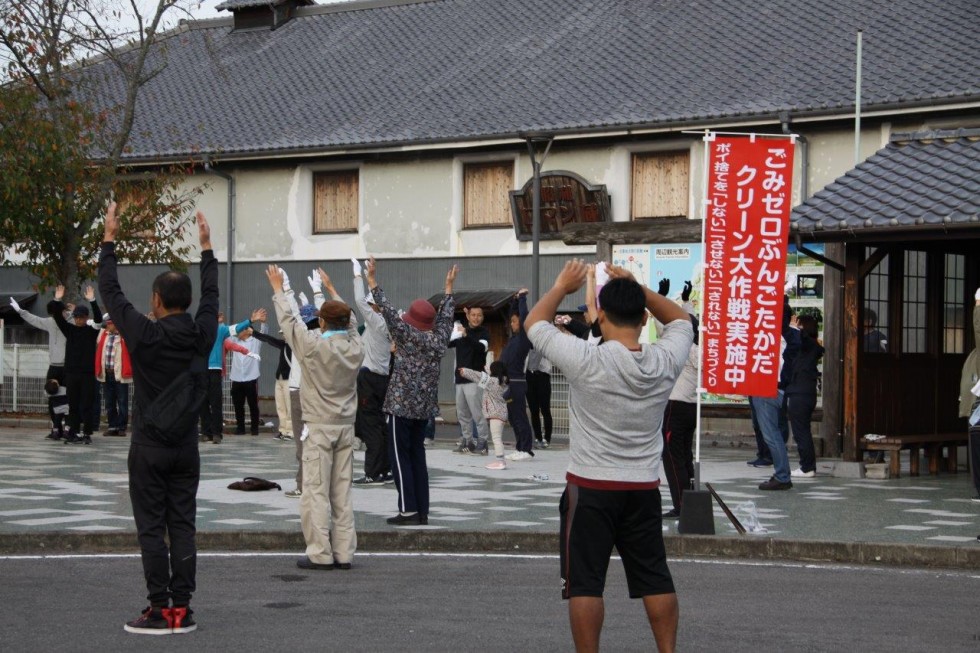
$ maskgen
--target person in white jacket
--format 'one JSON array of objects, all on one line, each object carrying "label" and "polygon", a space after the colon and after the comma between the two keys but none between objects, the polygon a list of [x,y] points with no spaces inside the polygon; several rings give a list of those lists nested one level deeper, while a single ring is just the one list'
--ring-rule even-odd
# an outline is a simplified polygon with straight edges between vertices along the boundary
[{"label": "person in white jacket", "polygon": [[[58,310],[58,303],[54,301],[49,301],[46,308],[49,317],[44,318],[35,315],[19,306],[15,299],[11,297],[9,301],[10,306],[28,325],[48,333],[49,366],[45,379],[55,379],[62,389],[65,385],[65,375],[64,371],[66,338],[57,325],[53,317],[54,312]],[[63,418],[60,414],[56,416],[54,398],[49,395],[48,404],[49,416],[51,420],[52,428],[46,439],[57,440],[61,438],[62,430],[60,426]]]}]

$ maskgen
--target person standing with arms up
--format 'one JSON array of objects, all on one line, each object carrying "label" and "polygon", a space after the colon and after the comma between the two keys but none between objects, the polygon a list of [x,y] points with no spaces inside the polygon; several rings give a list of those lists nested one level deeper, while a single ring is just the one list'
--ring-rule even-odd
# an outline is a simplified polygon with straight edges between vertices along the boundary
[{"label": "person standing with arms up", "polygon": [[353,446],[356,409],[356,380],[363,358],[363,348],[350,307],[338,299],[329,278],[322,269],[318,269],[319,279],[334,299],[323,302],[318,311],[319,331],[310,331],[295,313],[293,300],[285,294],[284,272],[275,265],[269,265],[266,274],[274,293],[273,298],[278,321],[302,371],[301,393],[303,428],[301,433],[303,474],[300,510],[302,527],[306,544],[306,555],[297,561],[298,568],[314,570],[350,569],[356,545],[351,489],[353,470]]},{"label": "person standing with arms up", "polygon": [[384,405],[389,436],[389,455],[398,496],[398,514],[386,520],[391,525],[424,525],[428,523],[429,487],[424,442],[427,422],[438,413],[438,384],[441,359],[447,348],[453,321],[454,308],[453,285],[459,269],[454,264],[446,276],[443,300],[437,310],[426,299],[416,299],[402,316],[390,303],[376,280],[376,264],[373,257],[368,260],[365,273],[368,286],[384,318],[395,347],[394,364]]},{"label": "person standing with arms up", "polygon": [[391,341],[385,321],[373,297],[366,295],[362,278],[363,270],[361,263],[356,259],[352,259],[355,306],[362,317],[365,326],[362,338],[364,349],[364,361],[357,378],[358,405],[355,426],[355,433],[365,445],[364,476],[354,480],[354,485],[382,485],[391,479],[391,467],[389,459],[383,406],[388,389]]},{"label": "person standing with arms up", "polygon": [[511,335],[500,356],[500,360],[505,366],[510,397],[510,401],[507,405],[509,421],[514,431],[516,442],[516,451],[508,455],[507,459],[513,461],[526,461],[534,458],[532,429],[527,416],[525,364],[532,346],[525,329],[525,321],[528,314],[527,297],[528,289],[522,288],[516,293],[511,303],[510,328]]},{"label": "person standing with arms up", "polygon": [[[449,347],[455,349],[455,392],[457,415],[461,433],[455,452],[460,453],[487,453],[489,428],[488,422],[482,413],[483,389],[459,373],[459,369],[470,369],[479,372],[484,371],[490,338],[489,331],[483,326],[484,312],[481,307],[463,307],[467,325],[457,324],[450,337]],[[472,422],[476,422],[476,433],[473,432]]]},{"label": "person standing with arms up", "polygon": [[[630,273],[618,266],[606,266],[610,279],[599,292],[598,321],[604,341],[600,347],[562,333],[552,324],[556,310],[566,296],[579,290],[586,280],[587,266],[579,260],[568,261],[553,285],[527,316],[528,335],[539,352],[564,372],[570,383],[570,455],[566,489],[560,501],[560,558],[563,598],[568,600],[569,623],[577,652],[597,652],[604,618],[603,592],[610,555],[615,546],[623,560],[630,598],[641,598],[659,651],[666,653],[675,649],[679,609],[663,541],[659,479],[662,449],[661,422],[670,392],[687,359],[693,339],[692,324],[682,307],[636,282]],[[642,344],[638,341],[649,310],[665,326],[663,336],[656,344]]]},{"label": "person standing with arms up", "polygon": [[[65,380],[64,366],[65,358],[65,346],[66,340],[64,335],[53,318],[55,311],[59,310],[59,302],[53,300],[47,303],[46,309],[49,317],[45,318],[39,317],[20,307],[18,303],[11,297],[9,301],[10,306],[29,326],[48,332],[49,367],[45,377],[48,381],[55,380],[59,389],[64,388]],[[57,441],[63,437],[62,424],[67,405],[56,398],[61,396],[60,392],[49,396],[48,403],[49,416],[52,423],[52,430],[45,438]],[[59,286],[63,294],[64,289]]]},{"label": "person standing with arms up", "polygon": [[99,332],[94,325],[102,322],[102,314],[95,299],[95,290],[87,285],[83,295],[92,307],[92,324],[88,307],[81,305],[75,306],[71,313],[72,323],[64,318],[64,306],[60,303],[64,290],[61,286],[56,290],[55,300],[59,303],[53,317],[66,339],[65,376],[69,407],[68,423],[70,430],[64,442],[74,444],[91,444],[91,436],[95,428],[95,419],[99,413],[94,406],[96,399],[95,357]]},{"label": "person standing with arms up", "polygon": [[191,280],[186,274],[171,271],[160,274],[153,282],[151,301],[153,321],[134,308],[121,289],[117,276],[116,237],[120,225],[114,201],[108,208],[98,273],[100,294],[130,350],[134,381],[134,414],[128,464],[130,494],[150,604],[140,616],[124,625],[126,632],[154,635],[189,632],[197,628],[189,603],[196,588],[196,497],[200,476],[197,423],[199,405],[203,398],[207,362],[218,328],[218,266],[212,250],[209,225],[200,210],[196,215],[201,253],[200,274],[201,295],[194,318],[188,312],[193,299]]}]

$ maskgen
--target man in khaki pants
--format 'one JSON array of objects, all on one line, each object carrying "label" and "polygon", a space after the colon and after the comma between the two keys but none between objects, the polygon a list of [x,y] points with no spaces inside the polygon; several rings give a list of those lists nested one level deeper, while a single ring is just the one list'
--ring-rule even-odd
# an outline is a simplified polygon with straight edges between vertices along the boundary
[{"label": "man in khaki pants", "polygon": [[275,265],[270,265],[267,272],[279,325],[301,368],[303,380],[300,390],[304,426],[302,435],[303,445],[302,461],[303,485],[300,506],[302,528],[307,546],[306,555],[297,561],[298,568],[319,570],[349,569],[357,545],[351,494],[354,428],[357,403],[356,378],[363,359],[362,345],[350,307],[340,300],[323,269],[318,271],[324,286],[334,299],[323,302],[319,309],[320,333],[311,332],[293,311],[292,304],[284,292],[284,272]]}]

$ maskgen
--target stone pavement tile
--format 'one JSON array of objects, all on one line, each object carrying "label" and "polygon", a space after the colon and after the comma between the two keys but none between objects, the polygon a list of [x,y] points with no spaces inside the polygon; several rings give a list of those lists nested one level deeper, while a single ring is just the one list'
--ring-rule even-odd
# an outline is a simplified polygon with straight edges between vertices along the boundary
[{"label": "stone pavement tile", "polygon": [[[910,477],[881,481],[819,477],[800,480],[787,492],[760,492],[757,487],[772,471],[744,465],[750,456],[746,450],[709,447],[702,450],[701,475],[739,516],[753,513],[769,534],[792,540],[896,543],[963,546],[980,531],[980,505],[968,502],[973,493],[968,474]],[[0,533],[122,529],[133,532],[126,467],[129,439],[98,439],[89,447],[66,447],[25,429],[0,428],[0,445],[5,453],[0,473]],[[453,438],[443,437],[442,430],[435,445],[425,450],[430,471],[430,526],[410,530],[556,532],[557,502],[563,490],[568,448],[558,440],[551,449],[539,451],[532,461],[511,465],[505,470],[485,470],[488,457],[451,454]],[[267,438],[228,437],[221,446],[201,445],[202,475],[198,498],[198,531],[241,531],[298,533],[299,501],[277,491],[245,493],[226,489],[228,484],[254,474],[281,484],[284,490],[293,489],[296,466],[294,446]],[[353,488],[356,529],[363,531],[394,532],[384,520],[397,512],[397,493],[392,485]],[[723,512],[713,505],[716,533],[739,538]],[[362,474],[364,452],[355,452],[354,476]],[[665,532],[675,534],[678,521],[665,521]],[[671,508],[665,482],[662,491],[664,510]]]}]

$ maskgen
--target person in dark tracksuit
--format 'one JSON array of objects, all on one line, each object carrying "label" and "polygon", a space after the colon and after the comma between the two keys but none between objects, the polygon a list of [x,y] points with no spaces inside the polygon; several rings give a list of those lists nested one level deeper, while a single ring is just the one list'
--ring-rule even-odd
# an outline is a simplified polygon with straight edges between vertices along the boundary
[{"label": "person in dark tracksuit", "polygon": [[[70,323],[64,318],[64,306],[60,301],[63,290],[59,287],[56,297],[58,303],[52,316],[66,339],[65,352],[65,385],[67,390],[69,405],[69,413],[68,418],[69,432],[65,439],[65,443],[80,444],[91,444],[91,436],[96,427],[95,416],[98,411],[93,408],[96,396],[95,359],[99,331],[88,323],[90,315],[88,307],[81,305],[76,306],[71,315],[74,322]],[[86,286],[85,297],[90,303],[92,308],[91,316],[95,324],[102,322],[102,314],[96,301],[94,289]]]},{"label": "person in dark tracksuit", "polygon": [[818,340],[818,326],[815,318],[807,314],[798,318],[794,316],[791,326],[800,328],[800,350],[793,364],[785,390],[788,416],[800,458],[800,467],[790,474],[795,477],[815,477],[815,453],[811,428],[812,416],[816,406],[819,373],[817,367],[825,350]]},{"label": "person in dark tracksuit", "polygon": [[527,300],[527,289],[520,289],[512,301],[510,323],[511,336],[500,355],[500,360],[504,363],[509,382],[508,386],[511,400],[508,404],[508,417],[515,434],[517,450],[507,456],[508,460],[517,461],[530,460],[534,455],[532,448],[533,439],[531,426],[526,413],[526,399],[527,387],[525,373],[525,363],[532,346],[523,326],[528,313]]},{"label": "person in dark tracksuit", "polygon": [[218,330],[218,266],[211,247],[209,226],[202,212],[196,213],[201,251],[200,278],[201,295],[194,318],[187,312],[192,301],[191,280],[185,273],[165,272],[154,279],[151,303],[154,322],[131,305],[119,285],[114,241],[119,225],[115,202],[108,207],[105,224],[105,235],[99,260],[99,291],[130,351],[134,382],[134,408],[131,443],[128,460],[129,488],[150,606],[123,627],[129,632],[141,634],[186,633],[197,628],[188,604],[196,587],[196,497],[200,476],[200,463],[196,417],[176,444],[165,444],[151,439],[146,431],[143,413],[171,382],[198,361],[203,372]]}]

